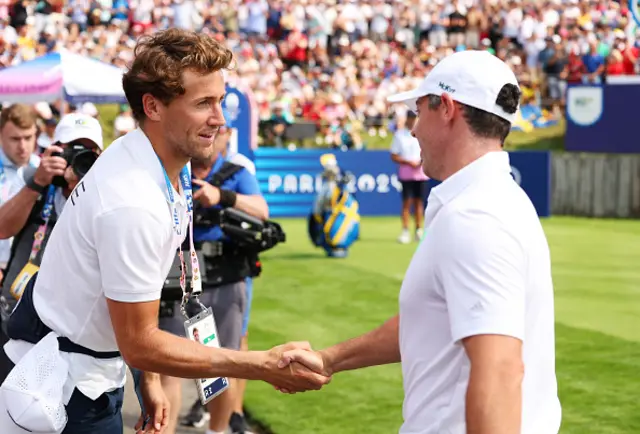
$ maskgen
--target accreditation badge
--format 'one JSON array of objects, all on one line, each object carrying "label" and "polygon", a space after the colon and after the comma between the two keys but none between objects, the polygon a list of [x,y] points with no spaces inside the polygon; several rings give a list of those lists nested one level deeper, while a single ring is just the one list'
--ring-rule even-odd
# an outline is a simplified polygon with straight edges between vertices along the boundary
[{"label": "accreditation badge", "polygon": [[27,285],[36,273],[38,272],[39,268],[38,266],[30,262],[28,262],[18,274],[15,280],[11,285],[10,289],[10,293],[16,300],[20,300],[21,297]]},{"label": "accreditation badge", "polygon": [[[191,318],[185,320],[185,332],[188,339],[207,346],[216,348],[220,348],[218,335],[213,313],[211,308],[208,308]],[[202,404],[205,405],[214,398],[228,389],[229,385],[228,379],[224,377],[216,377],[218,378],[200,379],[196,379],[195,382]]]}]

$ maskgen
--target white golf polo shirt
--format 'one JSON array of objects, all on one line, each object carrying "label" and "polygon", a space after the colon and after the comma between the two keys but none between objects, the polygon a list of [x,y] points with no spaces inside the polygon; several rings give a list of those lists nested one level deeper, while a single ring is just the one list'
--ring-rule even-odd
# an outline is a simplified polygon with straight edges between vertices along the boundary
[{"label": "white golf polo shirt", "polygon": [[407,271],[400,293],[400,345],[405,396],[401,434],[466,434],[465,413],[465,400],[470,370],[470,363],[461,341],[467,337],[480,334],[498,334],[512,336],[522,340],[524,365],[522,434],[557,434],[560,426],[561,412],[555,372],[554,303],[549,248],[537,214],[529,198],[511,176],[507,152],[492,152],[478,159],[453,175],[431,191],[425,216],[425,237],[415,254]]},{"label": "white golf polo shirt", "polygon": [[[118,349],[107,305],[107,298],[117,301],[131,303],[146,302],[159,299],[163,285],[179,246],[187,235],[188,214],[182,190],[173,192],[180,218],[181,237],[173,230],[173,221],[163,168],[148,139],[139,128],[115,141],[100,157],[69,198],[56,224],[46,248],[34,291],[34,303],[41,320],[54,331],[80,345],[96,351],[106,352]],[[70,386],[74,386],[91,399],[95,399],[103,393],[124,386],[127,367],[122,359],[96,359],[86,355],[64,353],[70,364]],[[20,358],[32,345],[21,341],[12,341],[5,347],[10,359]]]}]

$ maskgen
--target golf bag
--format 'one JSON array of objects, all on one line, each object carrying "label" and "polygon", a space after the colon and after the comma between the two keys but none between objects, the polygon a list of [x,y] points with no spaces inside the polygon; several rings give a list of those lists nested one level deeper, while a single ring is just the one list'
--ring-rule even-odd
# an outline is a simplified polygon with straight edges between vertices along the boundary
[{"label": "golf bag", "polygon": [[329,257],[347,257],[349,247],[359,238],[360,222],[359,205],[354,195],[348,191],[347,186],[353,177],[350,173],[343,173],[339,168],[332,154],[326,154],[320,159],[325,169],[322,175],[323,182],[321,190],[317,194],[313,208],[308,218],[308,230],[310,239],[315,246],[323,248]]}]

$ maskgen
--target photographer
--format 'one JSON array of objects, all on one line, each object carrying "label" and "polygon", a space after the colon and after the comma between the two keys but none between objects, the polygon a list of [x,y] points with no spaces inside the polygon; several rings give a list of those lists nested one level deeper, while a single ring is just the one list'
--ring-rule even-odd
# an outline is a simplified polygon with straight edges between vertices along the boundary
[{"label": "photographer", "polygon": [[[13,238],[10,255],[0,293],[0,316],[2,343],[7,340],[5,327],[9,316],[18,300],[25,285],[37,271],[50,234],[70,194],[95,161],[103,147],[101,126],[97,120],[83,114],[69,114],[61,119],[54,132],[53,143],[45,152],[38,168],[29,168],[23,171],[25,186],[14,196],[0,207],[0,239]],[[12,366],[3,349],[0,349],[0,384],[4,379]]]},{"label": "photographer", "polygon": [[[262,221],[268,219],[268,206],[261,195],[257,178],[242,166],[229,162],[224,155],[231,131],[223,126],[214,142],[215,151],[213,157],[207,160],[192,159],[192,169],[194,192],[194,239],[198,253],[203,255],[206,273],[203,279],[204,291],[200,297],[202,304],[213,309],[221,347],[240,350],[244,314],[247,307],[246,278],[255,276],[255,260],[233,240],[224,233],[219,220],[219,211],[226,208],[234,208]],[[238,384],[236,379],[230,379],[229,389],[209,403],[208,409],[211,416],[208,433],[222,433],[230,424]],[[160,328],[178,335],[184,336],[183,319],[177,302],[165,301],[161,302]],[[173,410],[167,432],[174,433],[181,401],[181,379],[164,376],[162,380],[167,397],[171,400]],[[206,420],[205,410],[198,399],[193,406],[184,424],[201,426]],[[231,432],[245,432],[240,415],[234,415]],[[198,307],[187,305],[187,312],[192,307]]]},{"label": "photographer", "polygon": [[[0,117],[0,205],[6,202],[19,192],[21,188],[25,186],[23,172],[28,168],[38,167],[41,159],[35,155],[37,126],[35,110],[24,104],[14,104],[1,109]],[[0,284],[3,278],[3,273],[8,261],[12,239],[0,239]],[[0,231],[4,230],[5,221],[0,220]]]}]

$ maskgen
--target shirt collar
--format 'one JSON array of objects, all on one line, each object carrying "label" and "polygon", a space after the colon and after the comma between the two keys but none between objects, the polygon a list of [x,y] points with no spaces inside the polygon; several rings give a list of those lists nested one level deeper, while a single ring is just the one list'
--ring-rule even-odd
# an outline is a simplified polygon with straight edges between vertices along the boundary
[{"label": "shirt collar", "polygon": [[511,169],[509,157],[508,153],[504,151],[496,151],[487,153],[461,169],[452,175],[440,184],[432,189],[430,195],[437,199],[440,204],[444,205],[454,199],[466,189],[472,183],[491,175],[498,173],[510,173]]},{"label": "shirt collar", "polygon": [[4,152],[2,148],[0,146],[0,167],[7,169],[7,168],[16,169],[17,169],[16,165],[12,162]]},{"label": "shirt collar", "polygon": [[[0,146],[0,168],[7,169],[11,169],[17,171],[21,168],[11,161]],[[28,163],[24,166],[28,166],[37,167],[39,164],[41,158],[36,155],[31,153]]]},{"label": "shirt collar", "polygon": [[[165,177],[165,172],[160,160],[146,135],[139,127],[124,136],[122,140],[126,140],[126,146],[131,155],[149,171],[153,179],[162,191],[168,203],[170,203],[169,196],[167,192],[167,183]],[[172,185],[174,197],[179,204],[186,205],[183,195],[183,189],[179,182],[179,190],[178,193]]]}]

